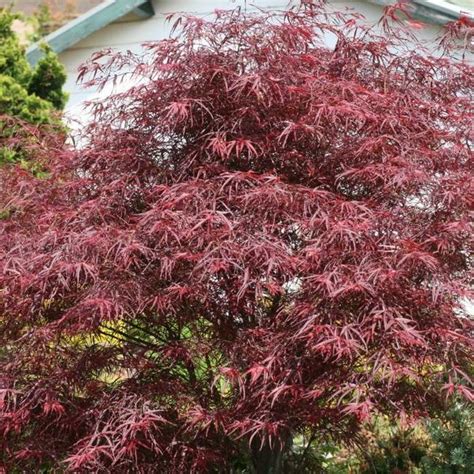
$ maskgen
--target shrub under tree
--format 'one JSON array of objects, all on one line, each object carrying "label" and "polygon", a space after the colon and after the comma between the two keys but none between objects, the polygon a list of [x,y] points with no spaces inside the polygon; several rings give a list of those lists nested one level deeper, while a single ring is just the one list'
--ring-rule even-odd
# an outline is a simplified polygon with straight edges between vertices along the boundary
[{"label": "shrub under tree", "polygon": [[[42,180],[15,166],[1,170],[0,202],[10,217],[1,222],[0,365],[1,381],[0,458],[5,466],[27,471],[40,466],[82,472],[209,472],[253,469],[260,473],[285,471],[286,453],[298,442],[329,438],[355,443],[360,426],[373,414],[409,418],[437,412],[451,394],[473,399],[469,377],[473,349],[472,324],[462,303],[472,277],[472,223],[469,216],[474,200],[472,138],[474,73],[468,64],[407,47],[404,32],[383,20],[387,31],[382,36],[362,25],[356,15],[329,12],[310,3],[283,13],[217,12],[214,19],[180,18],[172,38],[146,45],[142,54],[110,52],[97,53],[80,73],[88,82],[100,85],[132,76],[136,86],[93,105],[93,119],[81,138],[78,150],[54,145],[37,149],[38,158],[50,174]],[[299,450],[298,470],[304,470],[306,449]],[[335,48],[323,43],[330,35],[338,39]],[[463,20],[449,31],[459,35]]]}]

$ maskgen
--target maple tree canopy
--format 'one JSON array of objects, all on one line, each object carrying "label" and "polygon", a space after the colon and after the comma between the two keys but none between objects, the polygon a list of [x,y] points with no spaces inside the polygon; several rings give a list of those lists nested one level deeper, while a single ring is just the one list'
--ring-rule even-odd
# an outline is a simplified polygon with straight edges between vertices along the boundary
[{"label": "maple tree canopy", "polygon": [[[29,130],[31,156],[46,170],[40,178],[13,163],[0,171],[0,461],[6,467],[32,471],[40,466],[79,472],[226,472],[247,455],[258,472],[273,472],[297,435],[353,441],[363,422],[375,413],[413,418],[441,409],[448,395],[472,397],[473,326],[462,303],[472,281],[473,248],[472,209],[474,198],[472,138],[474,70],[468,62],[426,52],[398,27],[392,6],[386,10],[380,33],[363,25],[357,14],[330,12],[310,1],[286,12],[217,12],[212,19],[181,17],[169,39],[145,45],[142,54],[108,51],[96,54],[81,70],[81,78],[92,86],[133,78],[135,86],[92,105],[92,118],[75,149],[46,129]],[[463,32],[463,18],[442,37],[443,49]],[[338,40],[334,48],[324,44],[328,35]]]}]

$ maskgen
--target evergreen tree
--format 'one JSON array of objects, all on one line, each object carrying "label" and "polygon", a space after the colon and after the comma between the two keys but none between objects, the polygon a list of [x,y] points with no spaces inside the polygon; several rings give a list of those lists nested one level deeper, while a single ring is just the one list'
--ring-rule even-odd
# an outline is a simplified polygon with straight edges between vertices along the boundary
[{"label": "evergreen tree", "polygon": [[6,140],[12,138],[18,130],[11,118],[33,125],[49,124],[60,125],[60,118],[58,112],[64,108],[68,96],[62,89],[66,79],[66,75],[64,67],[53,52],[45,46],[45,53],[43,57],[34,68],[28,63],[24,48],[12,28],[12,23],[19,16],[6,9],[0,9],[0,164],[7,162],[16,162],[25,159],[24,144],[18,144],[14,147],[4,145]]}]

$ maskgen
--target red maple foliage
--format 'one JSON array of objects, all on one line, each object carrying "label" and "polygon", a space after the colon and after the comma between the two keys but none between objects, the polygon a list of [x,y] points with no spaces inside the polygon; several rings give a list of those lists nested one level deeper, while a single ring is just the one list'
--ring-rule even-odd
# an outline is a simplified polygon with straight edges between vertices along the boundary
[{"label": "red maple foliage", "polygon": [[[214,19],[180,18],[172,38],[147,45],[144,54],[105,52],[96,55],[81,73],[89,82],[101,85],[133,75],[136,86],[92,106],[93,118],[76,150],[37,135],[36,158],[49,173],[39,179],[17,165],[2,169],[0,177],[1,228],[0,321],[0,459],[4,466],[29,471],[46,466],[80,472],[227,472],[241,459],[251,459],[257,472],[275,472],[296,435],[353,441],[362,423],[374,413],[415,416],[436,410],[453,393],[473,399],[469,376],[473,350],[473,326],[462,303],[472,282],[473,238],[471,215],[474,199],[472,138],[474,70],[467,62],[431,56],[419,48],[406,53],[400,31],[380,35],[362,25],[355,14],[330,13],[307,1],[299,8],[281,13],[217,12]],[[335,49],[324,45],[330,35],[338,40]]]}]

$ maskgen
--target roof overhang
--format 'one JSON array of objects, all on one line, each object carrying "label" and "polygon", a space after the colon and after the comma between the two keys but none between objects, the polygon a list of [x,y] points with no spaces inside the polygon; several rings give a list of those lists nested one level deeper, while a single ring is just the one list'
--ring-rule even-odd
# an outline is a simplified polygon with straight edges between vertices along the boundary
[{"label": "roof overhang", "polygon": [[[414,18],[424,22],[439,25],[444,25],[449,22],[457,20],[463,15],[473,17],[474,15],[472,11],[468,11],[459,6],[440,0],[411,0],[407,5],[408,10],[413,17]],[[368,0],[371,2],[382,6],[386,6],[394,4],[396,0]]]},{"label": "roof overhang", "polygon": [[127,14],[132,12],[143,18],[147,18],[154,15],[154,10],[150,0],[107,0],[99,5],[61,27],[27,49],[27,58],[30,64],[34,65],[39,61],[43,54],[41,44],[46,43],[54,52],[59,53],[70,47],[97,31]]},{"label": "roof overhang", "polygon": [[[35,65],[43,55],[41,44],[45,43],[49,45],[52,50],[59,53],[70,47],[97,31],[127,14],[132,12],[144,19],[154,15],[154,10],[150,0],[105,0],[104,2],[58,29],[27,49],[27,58],[31,65]],[[415,18],[424,22],[441,25],[457,19],[464,14],[474,18],[474,11],[464,11],[461,7],[439,0],[411,0],[408,4],[410,14]],[[394,4],[396,0],[368,0],[372,3],[385,6]]]}]

